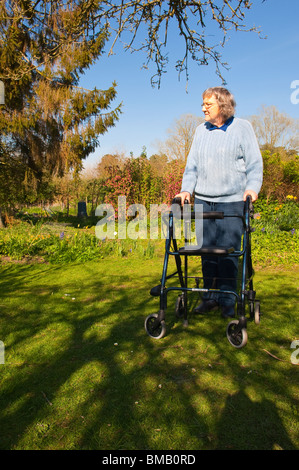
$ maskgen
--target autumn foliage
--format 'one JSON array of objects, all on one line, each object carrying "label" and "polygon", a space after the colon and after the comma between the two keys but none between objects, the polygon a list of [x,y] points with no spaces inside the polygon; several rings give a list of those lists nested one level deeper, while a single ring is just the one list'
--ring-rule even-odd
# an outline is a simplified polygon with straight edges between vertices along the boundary
[{"label": "autumn foliage", "polygon": [[180,190],[182,177],[184,169],[184,162],[177,160],[165,163],[164,167],[158,170],[144,154],[137,158],[130,157],[126,159],[122,167],[116,166],[112,166],[108,168],[109,176],[102,180],[102,186],[101,191],[103,195],[103,202],[112,204],[115,208],[117,205],[118,196],[126,196],[127,204],[143,204],[148,210],[151,204],[158,204],[163,203],[170,204],[173,198]]}]

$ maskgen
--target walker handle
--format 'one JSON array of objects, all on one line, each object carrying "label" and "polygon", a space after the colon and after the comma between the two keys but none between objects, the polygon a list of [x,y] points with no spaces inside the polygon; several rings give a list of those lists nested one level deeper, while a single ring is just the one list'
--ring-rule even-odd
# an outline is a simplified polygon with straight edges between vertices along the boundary
[{"label": "walker handle", "polygon": [[248,195],[246,198],[246,206],[248,209],[248,210],[250,217],[253,217],[254,213],[254,209],[251,195]]},{"label": "walker handle", "polygon": [[[202,215],[203,219],[223,219],[224,217],[224,213],[219,211],[213,211],[209,212],[203,212]],[[176,197],[172,200],[172,204],[179,204],[181,207],[181,197]],[[191,213],[191,219],[194,219],[195,217],[195,213],[193,210]],[[184,204],[189,204],[187,199],[186,201],[185,199]]]},{"label": "walker handle", "polygon": [[[176,197],[172,200],[172,204],[177,204],[181,205],[181,197]],[[188,200],[186,199],[185,198],[184,204],[188,204]]]}]

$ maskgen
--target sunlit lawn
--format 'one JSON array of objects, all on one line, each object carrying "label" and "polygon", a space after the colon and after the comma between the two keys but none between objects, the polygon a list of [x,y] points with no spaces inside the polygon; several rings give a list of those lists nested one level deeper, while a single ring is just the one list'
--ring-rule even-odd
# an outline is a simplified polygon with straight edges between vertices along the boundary
[{"label": "sunlit lawn", "polygon": [[[298,268],[289,269],[269,268],[258,270],[255,277],[255,287],[261,301],[263,316],[260,325],[248,323],[248,345],[239,351],[228,343],[225,333],[226,324],[217,311],[201,318],[190,315],[190,326],[185,329],[174,317],[175,293],[170,294],[166,319],[167,336],[157,341],[146,335],[143,321],[147,315],[158,311],[159,300],[148,295],[150,288],[159,283],[163,262],[159,257],[151,260],[129,259],[107,259],[94,262],[56,266],[44,264],[21,265],[8,264],[1,267],[0,338],[5,344],[5,364],[0,364],[0,449],[167,449],[299,449],[298,410],[298,366],[291,363],[291,343],[298,338]],[[192,308],[198,299],[197,294],[189,299]]]}]

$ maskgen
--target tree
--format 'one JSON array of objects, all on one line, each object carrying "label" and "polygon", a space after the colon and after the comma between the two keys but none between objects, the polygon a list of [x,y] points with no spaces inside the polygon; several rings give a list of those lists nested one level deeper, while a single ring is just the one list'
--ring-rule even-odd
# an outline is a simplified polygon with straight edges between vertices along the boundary
[{"label": "tree", "polygon": [[227,65],[222,62],[219,48],[224,46],[228,31],[232,29],[236,31],[259,31],[254,27],[247,28],[244,22],[245,17],[252,4],[247,0],[221,0],[217,1],[213,0],[124,0],[114,3],[109,0],[101,2],[102,14],[112,21],[109,26],[115,35],[110,52],[112,53],[115,44],[121,35],[125,35],[125,48],[131,51],[143,51],[146,55],[145,67],[154,62],[157,71],[152,78],[152,84],[160,84],[161,76],[166,70],[168,62],[167,46],[177,34],[182,41],[182,56],[176,60],[175,66],[179,73],[185,71],[188,79],[188,63],[189,57],[200,65],[206,65],[212,60],[215,64],[217,73],[222,79],[221,68]]},{"label": "tree", "polygon": [[[7,212],[10,207],[15,207],[18,201],[26,199],[24,192],[26,182],[24,165],[11,155],[10,154],[7,147],[0,141],[0,228],[3,227],[2,212]],[[31,192],[34,191],[34,186],[30,185]],[[28,180],[28,173],[27,175],[27,182]]]},{"label": "tree", "polygon": [[164,175],[168,160],[167,156],[164,154],[153,154],[149,159],[150,164],[154,175],[159,177],[163,177]]},{"label": "tree", "polygon": [[191,114],[186,114],[175,120],[172,128],[168,130],[169,137],[164,143],[160,143],[160,153],[167,155],[169,161],[173,159],[177,159],[183,161],[181,162],[186,162],[197,126],[202,122],[204,122],[204,118],[197,117]]},{"label": "tree", "polygon": [[263,149],[273,151],[278,147],[283,147],[288,150],[294,150],[295,152],[299,150],[299,119],[294,119],[286,114],[281,112],[274,106],[262,106],[261,110],[259,115],[252,116],[250,119],[258,139],[260,145]]},{"label": "tree", "polygon": [[0,78],[5,83],[5,105],[1,108],[0,123],[0,132],[1,138],[14,154],[34,175],[38,183],[54,173],[59,174],[70,168],[80,169],[81,163],[99,144],[99,137],[118,121],[120,106],[111,111],[111,104],[116,96],[116,86],[114,82],[108,90],[84,90],[78,87],[80,77],[102,53],[109,34],[107,27],[95,21],[100,2],[76,0],[69,1],[61,0],[3,0],[0,5]]},{"label": "tree", "polygon": [[106,178],[111,175],[111,171],[113,168],[117,168],[122,169],[123,167],[125,158],[123,154],[119,153],[114,153],[116,154],[105,154],[101,159],[96,168],[97,176],[100,178]]},{"label": "tree", "polygon": [[[18,56],[26,65],[27,71],[43,69],[46,74],[47,60],[63,56],[63,51],[67,48],[70,53],[74,53],[72,37],[76,40],[86,34],[86,38],[92,34],[94,40],[90,45],[90,54],[96,57],[99,45],[102,47],[100,33],[104,33],[104,41],[111,34],[110,54],[114,52],[115,45],[122,37],[126,49],[132,51],[142,51],[146,54],[145,66],[152,62],[156,65],[156,73],[152,80],[159,83],[168,63],[168,45],[177,35],[181,40],[182,47],[178,48],[183,54],[174,62],[178,72],[187,71],[189,58],[201,65],[207,65],[211,60],[215,63],[217,75],[221,76],[221,66],[227,66],[222,61],[219,49],[224,46],[229,31],[259,31],[256,27],[247,27],[244,22],[246,16],[252,5],[248,0],[220,0],[216,2],[212,0],[126,0],[117,3],[110,0],[46,0],[14,0],[4,1],[5,9],[7,4],[16,9],[17,14],[15,17],[18,22],[22,15],[27,12],[24,35],[31,30],[33,22],[37,19],[41,29],[46,28],[46,40],[53,29],[56,33],[57,26],[63,28],[63,36],[52,35],[46,54],[38,48],[45,45],[43,34],[37,46],[32,48],[32,59],[21,49]],[[84,67],[88,55],[85,50],[81,61]],[[16,67],[16,73],[23,77],[23,72]],[[64,57],[63,63],[68,66],[68,60]]]}]

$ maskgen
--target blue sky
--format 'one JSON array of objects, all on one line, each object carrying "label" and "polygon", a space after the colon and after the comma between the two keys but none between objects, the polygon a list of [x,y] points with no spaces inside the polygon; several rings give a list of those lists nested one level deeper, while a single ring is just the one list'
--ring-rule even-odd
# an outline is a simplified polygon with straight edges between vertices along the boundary
[{"label": "blue sky", "polygon": [[[145,58],[141,53],[129,53],[118,47],[117,52],[114,56],[103,55],[98,61],[82,78],[81,85],[88,88],[106,89],[114,80],[118,83],[115,104],[123,103],[123,112],[116,126],[100,138],[101,145],[84,163],[85,168],[94,167],[106,153],[122,152],[129,156],[131,151],[137,158],[145,145],[148,157],[158,151],[157,141],[164,141],[167,137],[167,131],[181,115],[190,113],[201,117],[202,91],[208,87],[222,84],[215,71],[215,65],[211,62],[208,66],[200,67],[190,62],[188,87],[186,93],[186,80],[184,74],[179,78],[176,70],[170,66],[163,76],[160,88],[152,88],[150,81],[152,72],[141,68]],[[298,27],[299,9],[299,0],[265,0],[252,0],[253,5],[245,21],[246,26],[259,26],[265,39],[261,39],[255,32],[233,32],[229,34],[230,39],[221,51],[223,60],[229,64],[229,70],[222,70],[228,88],[235,96],[237,103],[236,115],[244,118],[258,113],[262,105],[275,105],[278,110],[299,119],[299,104],[291,103],[291,83],[296,80],[299,84],[299,31]],[[171,55],[178,47],[179,39],[177,35],[168,48]]]}]

